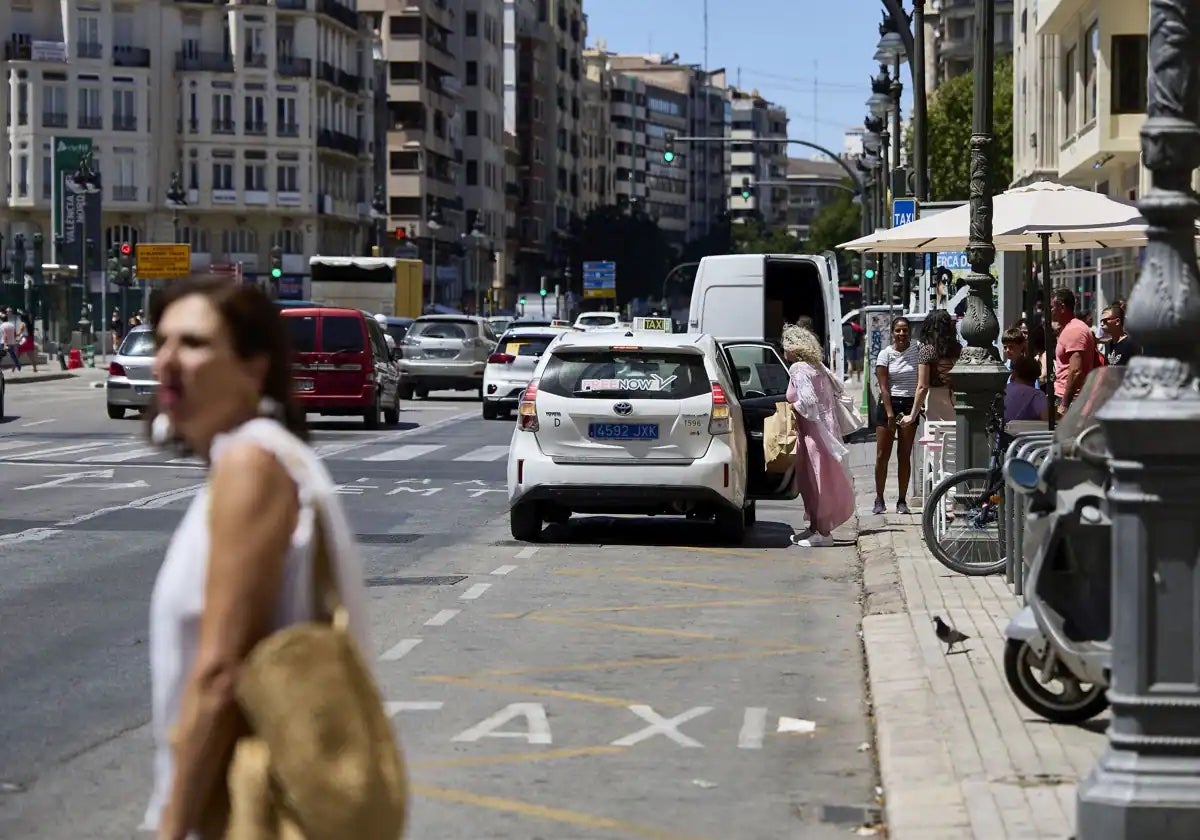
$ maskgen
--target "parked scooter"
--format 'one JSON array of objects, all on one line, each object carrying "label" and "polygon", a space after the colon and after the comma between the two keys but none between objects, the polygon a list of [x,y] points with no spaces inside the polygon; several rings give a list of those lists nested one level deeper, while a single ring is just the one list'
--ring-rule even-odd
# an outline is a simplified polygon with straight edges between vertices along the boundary
[{"label": "parked scooter", "polygon": [[1006,628],[1005,675],[1012,691],[1025,706],[1048,720],[1061,723],[1081,723],[1106,710],[1111,661],[1111,525],[1106,494],[1109,480],[1107,445],[1095,415],[1119,385],[1125,368],[1103,367],[1093,372],[1057,429],[1049,453],[1040,467],[1021,459],[1012,459],[1004,466],[1008,486],[1028,499],[1028,515],[1025,521],[1024,556],[1032,560],[1025,582],[1026,606],[1015,615]]}]

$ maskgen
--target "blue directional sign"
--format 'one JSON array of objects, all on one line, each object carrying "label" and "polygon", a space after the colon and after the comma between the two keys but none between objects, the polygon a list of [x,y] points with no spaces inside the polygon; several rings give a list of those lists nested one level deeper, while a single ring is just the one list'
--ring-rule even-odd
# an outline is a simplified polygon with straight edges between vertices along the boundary
[{"label": "blue directional sign", "polygon": [[968,270],[970,266],[965,252],[939,252],[937,255],[937,267],[955,271]]},{"label": "blue directional sign", "polygon": [[918,216],[918,204],[917,199],[913,198],[893,199],[893,217],[892,226],[897,227],[915,221]]},{"label": "blue directional sign", "polygon": [[591,261],[583,263],[583,292],[585,298],[616,298],[616,263],[612,261]]}]

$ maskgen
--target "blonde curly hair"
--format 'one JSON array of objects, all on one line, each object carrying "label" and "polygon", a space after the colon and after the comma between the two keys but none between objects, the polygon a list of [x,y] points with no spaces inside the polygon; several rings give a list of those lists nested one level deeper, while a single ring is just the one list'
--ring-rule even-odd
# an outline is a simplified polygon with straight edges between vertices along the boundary
[{"label": "blonde curly hair", "polygon": [[815,333],[807,328],[794,324],[786,324],[782,331],[781,342],[786,358],[789,363],[800,361],[819,366],[824,361],[820,342]]}]

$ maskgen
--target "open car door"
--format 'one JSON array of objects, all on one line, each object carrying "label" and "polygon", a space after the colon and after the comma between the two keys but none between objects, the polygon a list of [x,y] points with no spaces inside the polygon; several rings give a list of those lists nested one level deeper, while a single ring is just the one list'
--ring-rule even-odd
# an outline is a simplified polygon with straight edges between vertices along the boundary
[{"label": "open car door", "polygon": [[798,489],[791,469],[785,474],[769,473],[765,469],[764,430],[765,420],[776,413],[777,403],[786,402],[786,393],[789,381],[788,369],[775,347],[768,342],[735,342],[721,345],[732,372],[747,438],[747,496],[756,500],[789,500],[797,497]]}]

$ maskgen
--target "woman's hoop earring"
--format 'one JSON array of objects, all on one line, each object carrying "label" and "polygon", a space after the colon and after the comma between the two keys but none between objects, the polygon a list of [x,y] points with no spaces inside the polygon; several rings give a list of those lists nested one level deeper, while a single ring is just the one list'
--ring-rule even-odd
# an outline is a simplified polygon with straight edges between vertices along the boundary
[{"label": "woman's hoop earring", "polygon": [[258,402],[257,409],[258,416],[280,419],[283,415],[283,407],[278,401],[271,397],[263,395]]}]

